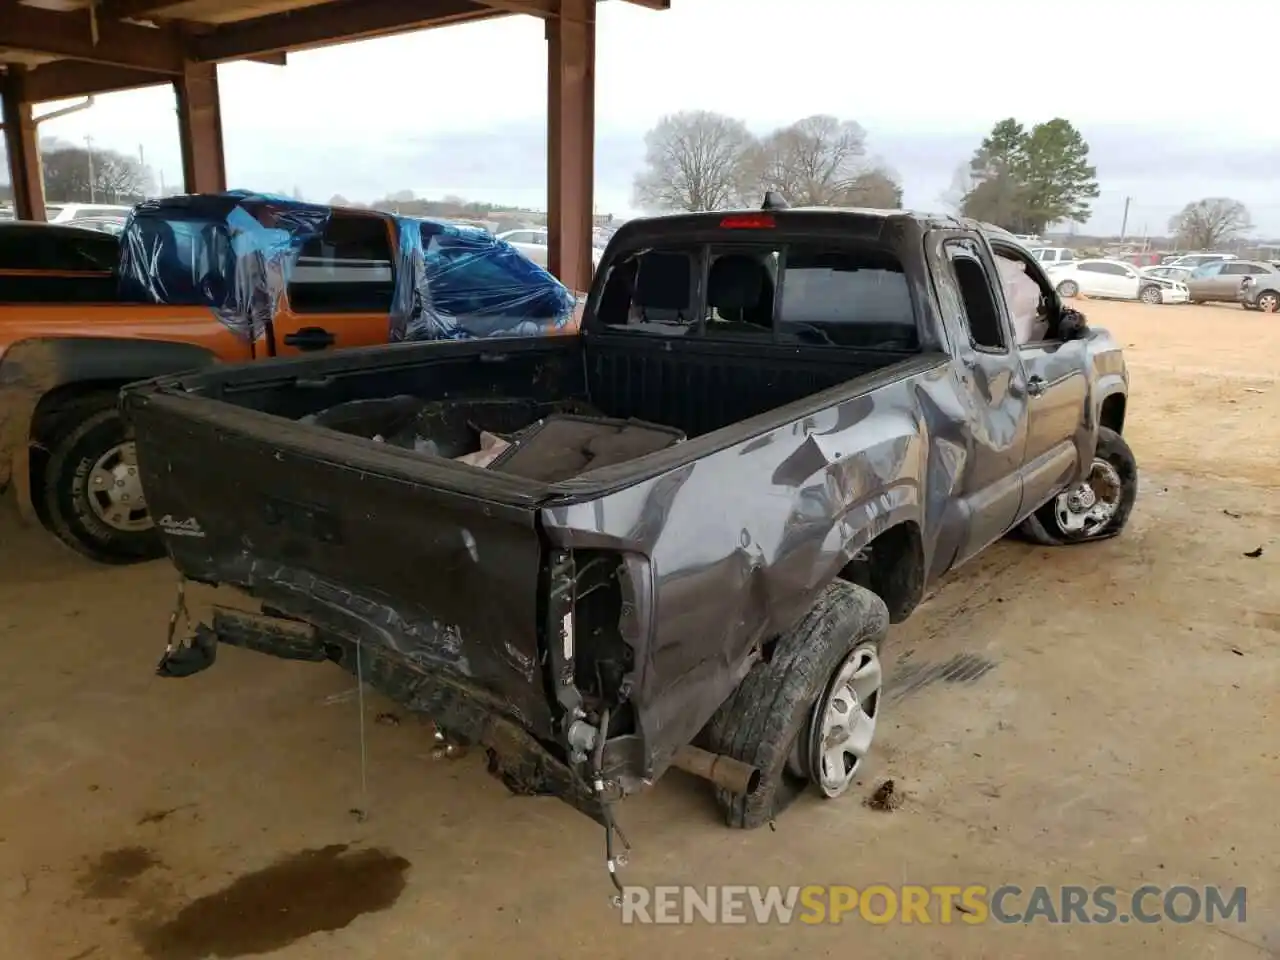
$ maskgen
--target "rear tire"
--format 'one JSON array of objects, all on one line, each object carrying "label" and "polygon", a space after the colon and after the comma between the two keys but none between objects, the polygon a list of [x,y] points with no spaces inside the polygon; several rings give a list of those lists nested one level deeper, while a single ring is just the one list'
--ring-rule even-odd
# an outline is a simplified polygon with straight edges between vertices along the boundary
[{"label": "rear tire", "polygon": [[873,723],[866,744],[870,744],[881,703],[879,648],[888,630],[889,613],[883,601],[867,589],[839,580],[826,588],[804,620],[777,640],[769,660],[757,662],[707,726],[705,739],[708,749],[754,765],[762,775],[755,791],[737,795],[718,789],[715,796],[729,827],[753,830],[771,821],[812,784],[818,784],[826,796],[838,796],[859,774],[864,762],[859,760],[835,773],[810,749],[820,736],[824,705],[834,702],[845,686],[834,687],[862,668],[875,673],[875,693],[853,698],[853,709],[847,712],[851,729],[864,717]]},{"label": "rear tire", "polygon": [[50,530],[70,547],[100,563],[125,564],[154,559],[164,555],[164,546],[148,512],[137,475],[131,440],[115,406],[114,394],[93,399],[77,411],[77,416],[64,419],[51,443],[49,460],[45,470],[43,505]]},{"label": "rear tire", "polygon": [[1264,290],[1255,298],[1255,309],[1265,313],[1275,313],[1280,312],[1280,291]]},{"label": "rear tire", "polygon": [[[1043,545],[1053,546],[1102,540],[1118,535],[1126,526],[1136,502],[1138,479],[1136,460],[1121,435],[1106,427],[1100,427],[1093,468],[1089,480],[1060,493],[1025,520],[1018,530],[1025,538]],[[1114,503],[1111,511],[1095,514],[1091,512],[1104,502]]]},{"label": "rear tire", "polygon": [[1073,281],[1066,280],[1057,285],[1056,289],[1060,296],[1066,298],[1074,298],[1078,296],[1079,292],[1078,284]]}]

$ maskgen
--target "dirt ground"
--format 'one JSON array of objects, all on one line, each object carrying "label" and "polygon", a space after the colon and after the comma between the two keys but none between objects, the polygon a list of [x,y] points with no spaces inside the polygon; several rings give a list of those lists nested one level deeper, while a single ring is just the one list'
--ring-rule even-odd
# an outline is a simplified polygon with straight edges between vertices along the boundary
[{"label": "dirt ground", "polygon": [[880,957],[1280,957],[1280,729],[1280,319],[1228,308],[1087,304],[1091,322],[1109,327],[1126,345],[1133,375],[1127,430],[1143,473],[1140,500],[1128,533],[1106,544],[1054,550],[1001,542],[947,580],[889,643],[892,695],[863,797],[886,776],[906,792],[904,806],[890,814],[865,808],[859,796],[799,802],[770,830],[739,834],[720,826],[703,785],[676,773],[619,812],[634,849],[625,877],[634,884],[1081,884],[1248,887],[1245,924],[869,926],[856,917],[839,926],[623,926],[608,902],[601,830],[556,801],[511,798],[475,758],[433,761],[427,727],[373,698],[366,701],[368,785],[362,793],[355,686],[340,671],[225,650],[210,673],[184,682],[153,678],[176,578],[166,562],[125,569],[93,567],[5,517],[0,540],[0,959],[5,960],[195,960],[269,955],[280,960],[533,957],[843,957],[875,951]]}]

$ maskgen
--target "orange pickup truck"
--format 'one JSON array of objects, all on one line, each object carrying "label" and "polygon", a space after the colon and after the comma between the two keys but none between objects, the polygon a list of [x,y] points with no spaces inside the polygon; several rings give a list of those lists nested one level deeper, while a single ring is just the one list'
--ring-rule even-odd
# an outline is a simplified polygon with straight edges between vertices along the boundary
[{"label": "orange pickup truck", "polygon": [[133,444],[117,411],[118,390],[127,383],[204,366],[395,341],[557,333],[572,323],[574,298],[556,279],[481,231],[428,221],[413,221],[373,211],[324,207],[237,192],[150,202],[138,207],[121,237],[50,224],[0,223],[0,493],[13,488],[20,512],[83,554],[101,562],[128,563],[163,554],[138,476]]}]

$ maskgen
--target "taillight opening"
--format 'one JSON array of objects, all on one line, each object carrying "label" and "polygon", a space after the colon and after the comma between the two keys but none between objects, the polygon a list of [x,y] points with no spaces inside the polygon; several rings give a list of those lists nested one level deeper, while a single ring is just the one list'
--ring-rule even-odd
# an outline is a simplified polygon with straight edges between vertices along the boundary
[{"label": "taillight opening", "polygon": [[751,214],[737,214],[725,216],[720,222],[720,227],[726,229],[770,229],[776,226],[775,218],[769,214],[749,213]]}]

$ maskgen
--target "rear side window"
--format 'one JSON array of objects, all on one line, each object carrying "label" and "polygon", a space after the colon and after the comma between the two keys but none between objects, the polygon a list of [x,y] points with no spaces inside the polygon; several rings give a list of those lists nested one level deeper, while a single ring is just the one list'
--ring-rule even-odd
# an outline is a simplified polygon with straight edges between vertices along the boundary
[{"label": "rear side window", "polygon": [[1004,327],[992,286],[976,245],[972,241],[956,239],[947,241],[944,246],[961,298],[964,317],[972,345],[979,350],[1005,352],[1007,347]]},{"label": "rear side window", "polygon": [[54,228],[17,226],[0,228],[0,270],[79,272],[111,272],[117,267],[119,256],[119,241],[114,237],[90,232],[64,231]]},{"label": "rear side window", "polygon": [[298,313],[390,313],[394,294],[394,275],[388,226],[381,218],[335,214],[329,221],[322,236],[308,240],[302,247],[288,287],[289,306]]}]

